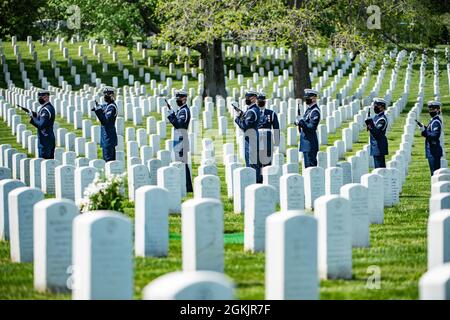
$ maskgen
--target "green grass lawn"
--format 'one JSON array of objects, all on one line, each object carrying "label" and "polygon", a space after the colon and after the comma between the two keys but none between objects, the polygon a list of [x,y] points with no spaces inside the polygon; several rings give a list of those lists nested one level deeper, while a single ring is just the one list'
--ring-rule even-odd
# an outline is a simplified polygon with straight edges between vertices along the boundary
[{"label": "green grass lawn", "polygon": [[[412,160],[398,205],[385,209],[385,222],[381,225],[371,225],[371,248],[353,249],[353,278],[349,280],[322,281],[320,288],[320,299],[418,299],[418,280],[426,270],[426,229],[430,191],[430,182],[428,165],[424,155],[424,142],[416,130],[412,152]],[[233,214],[233,205],[226,195],[226,186],[223,181],[221,188],[225,214],[225,273],[237,283],[237,298],[242,299],[264,299],[264,254],[260,253],[253,254],[243,251],[243,214]],[[70,299],[70,294],[60,295],[49,293],[37,293],[33,288],[33,267],[31,263],[10,263],[9,242],[0,242],[0,299]],[[181,221],[180,214],[170,215],[170,245],[168,258],[135,258],[135,298],[140,300],[142,289],[153,279],[166,273],[181,269]],[[408,105],[393,125],[389,134],[390,157],[399,147],[407,113],[414,104],[417,97],[419,78],[418,66],[420,62],[418,55],[413,73]],[[234,130],[229,131],[226,139],[218,137],[213,129],[208,133],[215,141],[219,178],[224,181],[225,171],[221,161],[223,143],[234,140]],[[444,105],[444,123],[448,123],[450,119],[447,109],[450,104],[450,98],[446,73],[442,72],[440,78],[441,99]],[[374,265],[381,268],[381,289],[367,289],[366,284],[369,276],[368,267]],[[10,68],[12,78],[17,84],[21,84],[18,68],[13,59],[11,45],[4,41],[4,49]],[[11,133],[11,129],[3,122],[0,128],[0,143],[9,143],[18,149],[22,150]],[[433,99],[433,74],[432,59],[428,59],[429,63],[427,67],[425,101]],[[407,56],[402,64],[392,102],[396,101],[402,94]],[[362,149],[368,140],[367,131],[362,131],[358,143],[353,144],[353,151],[345,153],[347,157]],[[20,46],[27,70],[34,70],[34,66],[25,44],[21,41]],[[47,70],[51,70],[51,66],[46,59],[48,47],[36,46],[39,58]],[[84,50],[97,73],[101,75],[101,69],[88,47],[87,43],[83,43]],[[78,45],[67,44],[78,70],[85,70],[81,65],[81,61],[76,59]],[[336,132],[328,137],[328,145],[333,145],[334,141],[341,138],[341,130],[349,125],[347,120]],[[137,69],[132,68],[123,48],[119,48],[119,57],[132,72],[137,75]],[[101,77],[109,84],[110,78],[119,71],[110,63],[108,73]],[[389,86],[390,68],[387,73],[379,94],[383,96]],[[60,65],[66,64],[55,44],[50,44]],[[375,82],[377,70],[374,70],[365,94],[369,93]],[[446,68],[443,50],[439,50],[441,72]],[[58,118],[59,125],[73,131],[73,126],[66,123],[64,119]],[[38,84],[37,75],[29,71],[29,76],[33,83]],[[135,210],[131,207],[124,212],[133,219]],[[106,50],[99,46],[106,61],[111,63]],[[358,85],[365,70],[361,68],[360,74],[354,82]],[[54,83],[55,79],[50,71],[47,72],[49,81]],[[426,122],[428,118],[425,108],[421,121]],[[194,162],[192,174],[196,176],[198,166]],[[70,68],[63,68],[60,72],[70,75]],[[232,118],[228,117],[228,127],[233,129]],[[229,87],[237,86],[236,80],[228,82]],[[181,87],[181,81],[174,81],[174,87]],[[246,70],[246,80],[251,77],[250,70]],[[227,64],[232,65],[236,62],[227,58]],[[156,50],[150,52],[157,61]],[[0,86],[4,87],[4,78],[0,78]],[[338,86],[338,90],[345,82],[346,76]],[[81,130],[75,130],[77,136],[81,136]],[[154,114],[158,121],[162,115]],[[127,122],[125,126],[132,126],[132,122]],[[65,77],[69,82],[74,80],[69,77]],[[213,127],[217,127],[216,116]],[[168,136],[170,139],[170,129],[168,125]],[[450,134],[446,132],[447,142]],[[322,146],[320,150],[325,150],[326,146]],[[81,81],[89,81],[86,77]],[[197,145],[201,146],[200,138]],[[146,68],[146,72],[153,70]],[[23,117],[23,124],[27,120]],[[161,146],[165,146],[162,139]]]}]

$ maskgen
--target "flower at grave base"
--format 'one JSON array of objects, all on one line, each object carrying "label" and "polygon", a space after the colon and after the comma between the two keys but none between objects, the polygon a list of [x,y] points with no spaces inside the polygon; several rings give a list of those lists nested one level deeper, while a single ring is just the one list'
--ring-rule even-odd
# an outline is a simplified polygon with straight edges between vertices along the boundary
[{"label": "flower at grave base", "polygon": [[127,199],[125,197],[125,191],[126,175],[114,175],[106,178],[103,174],[96,174],[96,175],[92,183],[88,185],[85,190],[82,198],[78,203],[81,212],[84,212],[96,210],[108,210],[121,211],[123,204]]}]

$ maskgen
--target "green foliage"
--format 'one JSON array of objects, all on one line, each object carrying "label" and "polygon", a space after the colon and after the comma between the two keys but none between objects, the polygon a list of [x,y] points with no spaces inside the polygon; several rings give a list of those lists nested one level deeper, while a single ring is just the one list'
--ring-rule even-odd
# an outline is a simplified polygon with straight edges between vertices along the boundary
[{"label": "green foliage", "polygon": [[39,31],[34,28],[33,23],[41,18],[38,9],[45,4],[45,0],[2,0],[0,3],[0,38],[3,39],[9,36],[15,35],[20,39],[24,39],[29,35],[37,35]]},{"label": "green foliage", "polygon": [[[255,39],[289,47],[294,43],[316,46],[332,46],[356,52],[368,52],[383,51],[389,47],[414,41],[428,47],[431,38],[441,34],[445,19],[440,19],[438,14],[432,11],[426,1],[412,1],[408,0],[390,1],[374,0],[369,3],[362,1],[336,0],[338,1],[320,0],[311,1],[303,0],[262,0],[256,2],[249,14],[243,22],[240,37],[244,39]],[[368,10],[368,6],[378,6],[380,15],[380,28],[369,28],[368,24],[374,12]]]},{"label": "green foliage", "polygon": [[71,5],[75,5],[80,8],[81,16],[81,28],[71,31],[83,36],[88,36],[105,39],[111,43],[126,46],[131,53],[134,39],[143,39],[147,36],[159,31],[158,22],[154,13],[157,0],[134,1],[120,0],[66,0],[62,1],[58,0],[48,0],[48,8],[50,17],[67,21],[72,13],[66,9]]},{"label": "green foliage", "polygon": [[157,9],[157,15],[162,22],[160,38],[178,45],[194,48],[206,44],[212,44],[214,40],[231,36],[241,28],[241,23],[244,9],[239,5],[247,1],[230,0],[224,1],[196,0],[172,0],[168,1],[159,1]]},{"label": "green foliage", "polygon": [[85,190],[84,197],[80,202],[80,211],[84,212],[96,210],[110,210],[123,212],[124,205],[126,202],[125,194],[126,176],[118,175],[107,177],[103,174],[97,174],[94,180]]}]

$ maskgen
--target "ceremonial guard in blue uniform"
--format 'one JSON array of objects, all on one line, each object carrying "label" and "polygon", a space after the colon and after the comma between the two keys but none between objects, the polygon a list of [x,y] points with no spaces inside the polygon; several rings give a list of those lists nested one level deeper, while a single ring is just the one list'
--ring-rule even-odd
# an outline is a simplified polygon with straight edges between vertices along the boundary
[{"label": "ceremonial guard in blue uniform", "polygon": [[318,91],[310,89],[305,89],[304,96],[305,101],[308,106],[303,116],[298,116],[294,124],[298,126],[298,128],[300,135],[300,144],[299,151],[303,153],[304,168],[317,166],[317,154],[319,150],[319,146],[317,134],[317,128],[321,119],[320,109],[317,104]]},{"label": "ceremonial guard in blue uniform", "polygon": [[256,173],[256,179],[257,183],[262,183],[261,166],[259,159],[259,139],[258,128],[260,120],[260,111],[257,102],[257,92],[253,91],[248,91],[245,96],[245,102],[248,107],[245,112],[239,110],[237,117],[235,118],[235,122],[244,133],[245,143],[245,158],[246,166],[255,169]]},{"label": "ceremonial guard in blue uniform", "polygon": [[115,124],[118,113],[118,109],[116,104],[114,100],[114,90],[111,88],[105,88],[103,91],[104,99],[104,103],[100,104],[96,102],[96,106],[92,109],[95,113],[101,124],[101,143],[103,158],[106,162],[112,161],[116,159],[116,152],[115,148],[117,145],[117,133]]},{"label": "ceremonial guard in blue uniform", "polygon": [[373,101],[373,108],[375,113],[375,117],[370,118],[370,109],[369,112],[368,117],[365,122],[366,122],[367,129],[370,133],[370,156],[373,156],[374,160],[374,168],[386,168],[385,156],[388,155],[388,142],[386,136],[386,131],[388,127],[388,120],[385,114],[386,106],[386,101],[381,98],[375,98]]},{"label": "ceremonial guard in blue uniform", "polygon": [[280,136],[280,132],[278,118],[276,113],[272,110],[265,108],[266,104],[266,95],[263,93],[259,93],[258,98],[258,106],[260,110],[260,121],[258,126],[259,138],[259,160],[262,167],[271,165],[273,156],[273,146],[279,146]]},{"label": "ceremonial guard in blue uniform", "polygon": [[176,94],[176,103],[179,108],[176,113],[170,108],[169,111],[168,119],[175,129],[174,135],[173,150],[175,154],[175,161],[183,162],[185,164],[186,186],[187,192],[193,192],[191,177],[188,161],[189,144],[188,129],[191,117],[191,113],[186,103],[187,99],[187,93],[184,91],[178,91]]},{"label": "ceremonial guard in blue uniform", "polygon": [[428,104],[428,108],[431,120],[427,126],[425,126],[418,121],[422,136],[425,137],[425,148],[426,158],[428,159],[431,175],[437,170],[441,168],[441,159],[443,152],[440,140],[442,129],[442,121],[440,115],[441,103],[438,101],[429,101]]},{"label": "ceremonial guard in blue uniform", "polygon": [[54,159],[55,143],[55,137],[53,127],[55,120],[56,113],[54,108],[49,99],[50,95],[49,91],[43,90],[38,93],[38,100],[41,105],[37,113],[33,111],[29,112],[30,119],[30,123],[37,128],[38,144],[38,153],[40,158],[47,159]]}]

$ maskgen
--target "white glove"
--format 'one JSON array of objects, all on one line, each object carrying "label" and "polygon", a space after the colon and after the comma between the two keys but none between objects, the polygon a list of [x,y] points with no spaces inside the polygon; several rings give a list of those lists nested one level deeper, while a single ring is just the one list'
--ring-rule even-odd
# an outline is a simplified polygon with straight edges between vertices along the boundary
[{"label": "white glove", "polygon": [[297,116],[295,121],[294,122],[295,125],[298,126],[300,121],[302,118],[301,116]]},{"label": "white glove", "polygon": [[427,127],[423,126],[421,127],[420,128],[421,133],[422,132],[426,130],[426,128]]},{"label": "white glove", "polygon": [[28,115],[30,118],[33,117],[33,113],[32,110],[29,110]]}]

